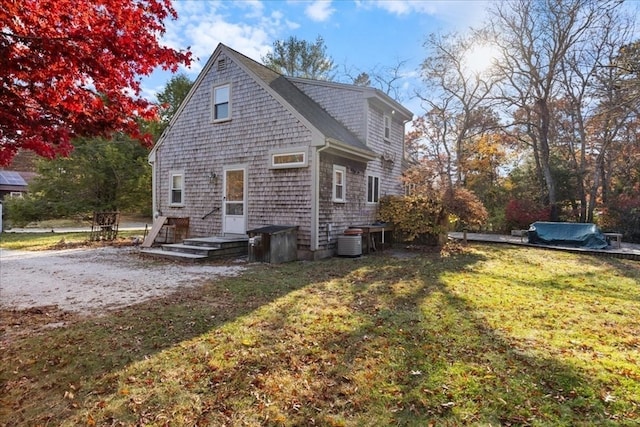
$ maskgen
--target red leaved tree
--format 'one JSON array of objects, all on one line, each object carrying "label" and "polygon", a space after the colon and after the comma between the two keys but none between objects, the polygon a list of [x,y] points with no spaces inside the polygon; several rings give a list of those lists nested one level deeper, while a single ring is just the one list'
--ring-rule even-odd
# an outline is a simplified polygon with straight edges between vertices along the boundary
[{"label": "red leaved tree", "polygon": [[49,158],[67,154],[71,149],[70,139],[77,136],[108,136],[114,132],[124,132],[148,144],[152,143],[150,135],[143,135],[138,125],[141,119],[149,120],[156,116],[156,108],[148,101],[140,98],[140,77],[151,73],[157,66],[175,72],[180,64],[190,65],[191,52],[179,51],[160,45],[158,38],[165,30],[163,21],[168,18],[176,19],[177,15],[169,0],[3,0],[0,10],[0,165],[7,165],[19,149],[27,149]]},{"label": "red leaved tree", "polygon": [[547,221],[551,220],[551,208],[548,206],[542,206],[532,200],[512,199],[507,205],[505,211],[505,218],[508,228],[528,229],[533,222],[540,221]]}]

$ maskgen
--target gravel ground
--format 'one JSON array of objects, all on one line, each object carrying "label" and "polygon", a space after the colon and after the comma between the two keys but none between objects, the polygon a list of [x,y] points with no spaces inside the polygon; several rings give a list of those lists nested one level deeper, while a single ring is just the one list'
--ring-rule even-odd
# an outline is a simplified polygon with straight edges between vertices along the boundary
[{"label": "gravel ground", "polygon": [[98,311],[117,308],[141,302],[147,299],[170,294],[181,288],[197,286],[205,281],[224,276],[237,275],[245,268],[241,265],[182,264],[140,258],[135,248],[100,247],[88,249],[75,249],[56,251],[20,251],[0,249],[0,309],[11,310],[22,310],[34,307],[55,305],[61,310],[82,314],[94,314]]}]

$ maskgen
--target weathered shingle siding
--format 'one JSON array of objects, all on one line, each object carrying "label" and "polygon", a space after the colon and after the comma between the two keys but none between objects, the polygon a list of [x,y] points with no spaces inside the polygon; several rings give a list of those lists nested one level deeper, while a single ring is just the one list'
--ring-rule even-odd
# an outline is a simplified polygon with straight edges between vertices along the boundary
[{"label": "weathered shingle siding", "polygon": [[355,88],[351,90],[348,86],[340,87],[335,87],[310,83],[305,83],[295,79],[293,83],[331,115],[340,122],[363,141],[366,141],[366,106],[361,92]]},{"label": "weathered shingle siding", "polygon": [[[404,123],[393,116],[391,108],[386,111],[369,103],[364,97],[364,93],[358,89],[350,89],[346,87],[307,83],[295,80],[296,85],[365,142],[370,149],[380,155],[378,158],[367,163],[356,162],[325,154],[321,155],[320,168],[319,220],[319,248],[335,249],[337,238],[347,227],[359,224],[369,224],[377,221],[378,203],[367,203],[367,175],[380,177],[380,196],[403,194],[404,190],[401,181],[404,134]],[[332,201],[333,165],[345,166],[347,170],[346,203],[337,203]],[[391,118],[391,134],[389,140],[384,139],[384,114]]]},{"label": "weathered shingle siding", "polygon": [[[219,235],[222,231],[223,179],[225,167],[235,166],[247,168],[247,230],[273,224],[298,226],[298,247],[300,255],[312,248],[311,230],[317,225],[317,256],[330,255],[339,235],[349,226],[373,223],[376,219],[378,204],[367,202],[367,175],[374,175],[380,178],[380,196],[403,193],[400,179],[402,162],[404,125],[401,118],[392,115],[393,101],[370,89],[281,77],[231,49],[223,46],[216,50],[226,61],[226,66],[219,68],[215,62],[197,79],[198,84],[155,151],[156,204],[162,216],[190,217],[190,235],[195,236]],[[212,123],[212,96],[214,85],[231,83],[231,121]],[[283,169],[270,169],[270,153],[280,149],[305,150],[307,165],[299,168]],[[169,206],[170,175],[175,172],[184,174],[184,207]],[[345,204],[332,201],[334,164],[346,168]],[[317,217],[312,217],[314,174],[319,172]],[[384,141],[384,114],[392,118],[391,137]],[[319,156],[314,155],[323,133],[330,143]],[[351,160],[342,156],[362,159],[370,154],[367,148],[377,154],[377,158],[368,162]],[[400,106],[400,117],[406,117],[407,112]],[[281,103],[298,110],[293,113]]]},{"label": "weathered shingle siding", "polygon": [[[282,170],[269,169],[269,151],[278,148],[310,146],[311,133],[289,112],[228,57],[225,70],[218,70],[215,64],[203,79],[165,137],[164,143],[158,148],[156,159],[158,186],[157,200],[162,216],[190,217],[190,232],[192,236],[216,235],[222,232],[222,227],[223,167],[230,165],[246,165],[248,169],[248,230],[269,224],[300,226],[298,234],[300,247],[308,247],[310,243],[311,169],[311,155],[307,167]],[[214,85],[231,82],[231,121],[212,124],[212,92]],[[185,180],[184,207],[177,208],[169,206],[169,178],[172,171],[183,171]],[[214,172],[218,178],[212,182],[209,177]],[[201,218],[215,209],[214,213],[205,219]]]},{"label": "weathered shingle siding", "polygon": [[[374,221],[378,206],[366,203],[366,164],[323,153],[320,158],[319,201],[319,248],[334,248],[337,241],[337,236],[343,233],[345,229],[353,225],[370,223]],[[346,202],[333,202],[333,165],[345,166],[346,170],[346,183],[345,194]],[[329,224],[331,229],[329,233]]]},{"label": "weathered shingle siding", "polygon": [[[403,188],[400,181],[404,139],[404,123],[395,117],[390,107],[386,112],[379,107],[373,107],[365,98],[365,93],[359,88],[351,88],[342,85],[334,86],[324,84],[294,80],[294,84],[341,122],[366,143],[371,150],[385,157],[386,161],[376,160],[368,163],[368,173],[375,174],[381,178],[381,195],[392,194],[403,194]],[[384,125],[383,118],[385,114],[392,119],[391,136],[388,141],[384,141]],[[393,160],[392,164],[387,160]]]},{"label": "weathered shingle siding", "polygon": [[[368,172],[377,175],[381,178],[380,196],[404,194],[403,186],[400,180],[402,172],[402,165],[404,137],[404,123],[395,120],[391,111],[384,112],[377,108],[370,106],[368,112],[368,126],[367,145],[375,152],[380,154],[380,158],[368,163]],[[389,140],[384,140],[384,120],[383,118],[385,114],[391,118],[391,131]]]}]

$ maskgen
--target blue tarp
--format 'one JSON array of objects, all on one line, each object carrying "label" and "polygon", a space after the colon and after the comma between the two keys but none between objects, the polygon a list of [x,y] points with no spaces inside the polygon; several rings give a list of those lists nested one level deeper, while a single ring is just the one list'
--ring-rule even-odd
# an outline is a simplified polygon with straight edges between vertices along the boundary
[{"label": "blue tarp", "polygon": [[596,225],[591,223],[544,222],[536,222],[530,225],[528,232],[528,243],[559,246],[580,247],[595,249],[603,249],[608,246],[606,238]]}]

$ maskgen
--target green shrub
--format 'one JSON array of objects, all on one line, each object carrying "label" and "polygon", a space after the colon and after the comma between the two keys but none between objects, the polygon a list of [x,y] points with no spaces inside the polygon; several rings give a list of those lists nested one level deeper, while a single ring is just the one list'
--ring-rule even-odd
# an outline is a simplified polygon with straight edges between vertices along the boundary
[{"label": "green shrub", "polygon": [[52,212],[50,208],[44,200],[27,195],[23,197],[17,197],[5,199],[3,202],[3,208],[6,221],[13,227],[23,227],[32,222],[50,218]]}]

